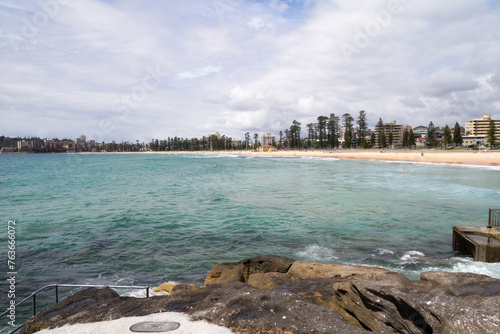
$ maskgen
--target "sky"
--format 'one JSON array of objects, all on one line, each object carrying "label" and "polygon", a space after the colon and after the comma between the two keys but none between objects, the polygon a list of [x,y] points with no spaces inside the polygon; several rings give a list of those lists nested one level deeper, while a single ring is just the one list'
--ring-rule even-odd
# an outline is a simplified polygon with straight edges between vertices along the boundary
[{"label": "sky", "polygon": [[317,116],[349,113],[356,119],[361,109],[366,111],[369,127],[373,128],[380,118],[385,122],[396,120],[398,124],[450,126],[490,114],[500,120],[500,1],[476,0],[189,0],[0,0],[0,135],[51,138],[74,138],[82,134],[97,141],[149,141],[153,138],[164,139],[168,137],[197,138],[216,132],[241,140],[246,132],[262,134],[270,132],[276,135],[290,127],[293,120],[301,121],[303,136],[307,133],[305,124],[317,122]]}]

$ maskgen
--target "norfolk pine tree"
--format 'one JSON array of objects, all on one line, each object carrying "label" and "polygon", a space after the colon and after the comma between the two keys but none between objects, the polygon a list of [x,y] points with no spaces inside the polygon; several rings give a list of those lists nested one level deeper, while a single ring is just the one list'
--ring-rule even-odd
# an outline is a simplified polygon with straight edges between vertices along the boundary
[{"label": "norfolk pine tree", "polygon": [[460,146],[463,144],[463,140],[462,138],[460,125],[459,125],[457,121],[454,128],[453,137],[453,142],[455,145],[456,146]]},{"label": "norfolk pine tree", "polygon": [[322,148],[326,147],[327,146],[326,137],[326,129],[328,117],[326,116],[318,116],[317,119],[318,123],[317,124],[318,128],[319,140],[319,147]]},{"label": "norfolk pine tree", "polygon": [[437,143],[436,136],[436,130],[434,126],[432,120],[429,124],[428,128],[427,135],[426,143],[429,148],[435,147]]},{"label": "norfolk pine tree", "polygon": [[492,149],[497,143],[497,139],[495,134],[496,132],[496,128],[495,123],[493,119],[490,119],[487,136],[487,141],[490,145],[490,149]]},{"label": "norfolk pine tree", "polygon": [[452,137],[450,128],[446,125],[443,131],[443,144],[445,147],[446,149],[452,142]]},{"label": "norfolk pine tree", "polygon": [[410,148],[410,149],[416,145],[416,143],[414,133],[412,129],[410,129],[408,137],[408,145]]},{"label": "norfolk pine tree", "polygon": [[350,148],[352,143],[352,123],[354,119],[352,117],[348,112],[343,115],[344,121],[345,132],[344,137],[344,148]]},{"label": "norfolk pine tree", "polygon": [[408,146],[409,132],[408,130],[404,130],[402,142],[402,146],[406,148]]},{"label": "norfolk pine tree", "polygon": [[383,147],[387,146],[386,139],[383,122],[381,118],[379,118],[379,122],[377,123],[378,133],[378,139],[379,143],[378,143],[380,148],[385,148]]},{"label": "norfolk pine tree", "polygon": [[330,135],[329,140],[329,144],[331,148],[337,148],[337,150],[339,146],[339,142],[337,134],[339,133],[339,126],[340,118],[333,113],[331,113],[327,124],[329,131]]},{"label": "norfolk pine tree", "polygon": [[367,131],[368,125],[366,117],[366,112],[362,109],[359,113],[358,118],[356,122],[358,126],[357,145],[357,147],[361,147],[365,148],[367,146],[365,142],[366,142],[365,136]]}]

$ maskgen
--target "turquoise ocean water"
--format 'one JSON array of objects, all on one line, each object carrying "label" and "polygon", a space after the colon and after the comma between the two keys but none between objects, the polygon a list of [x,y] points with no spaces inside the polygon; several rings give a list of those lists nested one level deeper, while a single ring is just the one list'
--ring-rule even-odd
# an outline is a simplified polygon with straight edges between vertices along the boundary
[{"label": "turquoise ocean water", "polygon": [[[167,281],[201,284],[214,264],[267,254],[325,262],[378,266],[401,272],[412,279],[418,279],[420,272],[429,270],[470,271],[500,278],[500,264],[477,263],[452,251],[452,225],[486,226],[489,208],[500,208],[500,166],[474,166],[343,160],[322,158],[280,158],[221,155],[102,154],[32,154],[28,155],[0,155],[1,225],[0,246],[3,250],[2,277],[7,276],[7,221],[16,219],[16,296],[18,300],[44,285],[52,283],[86,284],[145,285],[155,286]],[[2,312],[7,306],[7,283],[4,277],[1,288]],[[415,260],[410,254],[420,254],[432,259]]]}]

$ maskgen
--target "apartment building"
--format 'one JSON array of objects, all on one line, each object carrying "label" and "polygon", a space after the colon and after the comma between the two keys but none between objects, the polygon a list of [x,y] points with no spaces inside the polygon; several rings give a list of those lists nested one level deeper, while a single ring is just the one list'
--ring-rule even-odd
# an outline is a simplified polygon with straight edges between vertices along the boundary
[{"label": "apartment building", "polygon": [[274,141],[275,143],[276,141],[276,137],[271,134],[273,133],[266,133],[266,134],[261,136],[261,145],[265,146],[266,145],[272,145]]},{"label": "apartment building", "polygon": [[[481,118],[468,121],[465,122],[465,135],[468,136],[484,137],[488,135],[489,124],[491,119],[491,115],[485,115]],[[495,133],[497,137],[500,135],[500,120],[494,120],[496,131]]]},{"label": "apartment building", "polygon": [[[396,121],[392,121],[389,123],[383,123],[383,130],[385,134],[386,138],[390,137],[389,136],[389,133],[392,133],[393,137],[393,143],[391,143],[395,146],[401,146],[402,144],[404,131],[407,130],[409,131],[412,128],[408,125],[398,125]],[[379,130],[380,130],[378,125],[375,126],[376,145],[379,146]]]}]

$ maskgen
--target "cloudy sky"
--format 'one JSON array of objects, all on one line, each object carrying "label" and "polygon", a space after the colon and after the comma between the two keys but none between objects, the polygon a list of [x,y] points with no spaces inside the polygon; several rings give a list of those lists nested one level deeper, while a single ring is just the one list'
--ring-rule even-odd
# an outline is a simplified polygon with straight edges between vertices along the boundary
[{"label": "cloudy sky", "polygon": [[356,118],[360,110],[366,110],[370,128],[381,118],[385,122],[396,120],[399,124],[452,126],[488,114],[500,119],[500,1],[472,0],[162,0],[0,0],[0,135],[73,138],[82,133],[98,141],[163,139],[170,136],[199,137],[216,131],[234,138],[243,138],[245,133],[278,132],[289,127],[294,119],[302,123],[304,129],[320,115],[351,113]]}]

